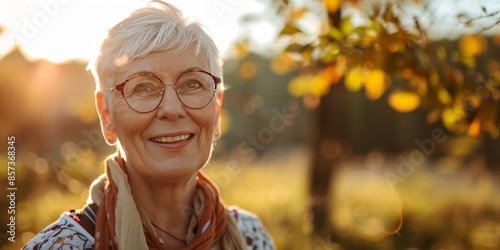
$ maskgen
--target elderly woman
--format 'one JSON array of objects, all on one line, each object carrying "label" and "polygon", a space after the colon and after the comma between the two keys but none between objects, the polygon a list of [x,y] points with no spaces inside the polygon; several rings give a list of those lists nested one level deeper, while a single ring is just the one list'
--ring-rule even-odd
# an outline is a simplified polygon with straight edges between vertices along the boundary
[{"label": "elderly woman", "polygon": [[63,213],[60,219],[39,233],[23,249],[193,249],[274,249],[273,243],[257,216],[235,207],[225,207],[219,197],[217,188],[200,171],[210,158],[214,141],[220,134],[219,117],[223,94],[221,58],[215,45],[198,23],[187,21],[179,10],[168,4],[158,1],[153,1],[143,8],[138,10],[109,30],[95,62],[89,64],[96,80],[95,100],[103,134],[108,144],[117,146],[117,153],[110,156],[105,160],[105,173],[92,183],[87,204],[82,210]]}]

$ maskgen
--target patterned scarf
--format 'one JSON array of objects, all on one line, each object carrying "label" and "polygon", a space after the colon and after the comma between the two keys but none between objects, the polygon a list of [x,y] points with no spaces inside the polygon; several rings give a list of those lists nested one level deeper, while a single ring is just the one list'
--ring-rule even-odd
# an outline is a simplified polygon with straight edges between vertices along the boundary
[{"label": "patterned scarf", "polygon": [[[148,217],[141,206],[134,201],[125,168],[125,164],[123,160],[117,153],[108,157],[105,161],[106,172],[92,184],[88,203],[93,202],[99,206],[96,221],[94,248],[98,250],[113,250],[164,249]],[[186,239],[187,246],[182,250],[207,249],[245,249],[246,246],[233,218],[225,208],[219,198],[217,188],[200,171],[197,176],[197,187],[194,201],[194,205]]]}]

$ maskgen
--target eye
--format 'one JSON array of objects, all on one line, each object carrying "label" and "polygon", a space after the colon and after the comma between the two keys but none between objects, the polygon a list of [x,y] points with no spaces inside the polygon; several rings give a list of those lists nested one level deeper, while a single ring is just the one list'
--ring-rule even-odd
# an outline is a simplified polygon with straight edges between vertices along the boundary
[{"label": "eye", "polygon": [[181,93],[187,94],[205,90],[206,88],[205,84],[197,79],[188,79],[190,80],[180,82],[177,87],[178,92]]},{"label": "eye", "polygon": [[196,80],[191,80],[185,84],[184,88],[192,90],[197,89],[203,88],[203,85],[200,81]]},{"label": "eye", "polygon": [[135,93],[139,94],[144,93],[148,93],[153,92],[156,90],[156,86],[153,83],[149,82],[139,82],[141,83],[137,83],[133,88],[132,92]]},{"label": "eye", "polygon": [[157,93],[162,91],[161,82],[157,81],[153,77],[153,79],[148,76],[144,77],[137,77],[130,80],[125,86],[124,93],[128,96],[148,96],[157,94]]}]

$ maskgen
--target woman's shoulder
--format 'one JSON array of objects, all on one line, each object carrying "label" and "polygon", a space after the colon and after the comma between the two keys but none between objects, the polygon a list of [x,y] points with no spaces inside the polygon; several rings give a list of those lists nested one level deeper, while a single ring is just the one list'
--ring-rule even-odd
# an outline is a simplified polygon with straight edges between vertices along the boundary
[{"label": "woman's shoulder", "polygon": [[62,214],[59,219],[44,229],[28,242],[22,249],[37,249],[41,250],[46,249],[69,249],[82,250],[93,249],[94,239],[78,222],[78,220],[74,213],[67,212]]},{"label": "woman's shoulder", "polygon": [[257,215],[248,211],[242,209],[235,206],[230,206],[228,209],[233,216],[234,219],[248,246],[248,249],[275,249],[274,243],[271,238],[264,226],[260,220]]}]

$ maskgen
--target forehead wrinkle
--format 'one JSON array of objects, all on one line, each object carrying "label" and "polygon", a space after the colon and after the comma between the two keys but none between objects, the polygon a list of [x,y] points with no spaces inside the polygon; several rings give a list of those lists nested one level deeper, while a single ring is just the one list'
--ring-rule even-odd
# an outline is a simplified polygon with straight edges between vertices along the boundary
[{"label": "forehead wrinkle", "polygon": [[[135,58],[125,65],[117,69],[116,73],[122,75],[123,80],[135,74],[148,72],[153,74],[160,78],[163,81],[171,82],[175,81],[182,72],[190,68],[198,68],[206,71],[210,71],[206,57],[203,53],[196,53],[192,47],[188,47],[186,50],[174,53],[165,51],[154,51],[144,57]],[[198,63],[182,66],[176,63],[172,60],[171,56],[179,55],[187,52],[188,57],[196,57],[200,60],[196,60]],[[148,57],[149,64],[142,61]],[[150,62],[149,59],[153,59]]]},{"label": "forehead wrinkle", "polygon": [[173,68],[163,64],[157,64],[152,67],[150,66],[152,65],[148,65],[148,70],[149,70],[161,79],[163,80],[167,79],[170,81],[175,81],[175,80],[182,71],[182,69],[178,67]]},{"label": "forehead wrinkle", "polygon": [[180,73],[182,70],[175,67],[170,67],[167,65],[160,63],[145,63],[135,60],[125,65],[116,70],[116,75],[123,75],[120,77],[125,79],[134,75],[141,73],[151,73],[155,75],[161,79],[169,79],[168,77],[174,78],[176,74]]}]

